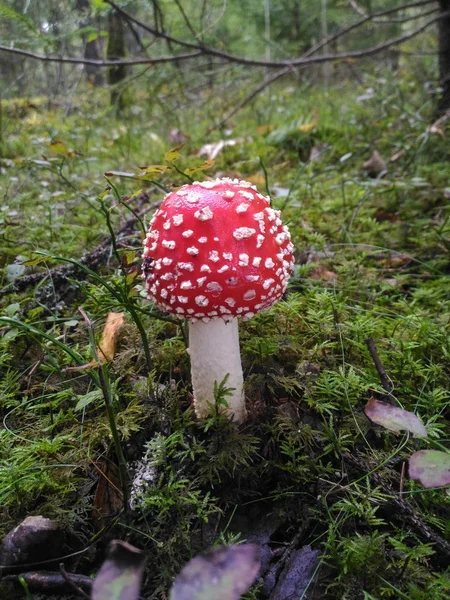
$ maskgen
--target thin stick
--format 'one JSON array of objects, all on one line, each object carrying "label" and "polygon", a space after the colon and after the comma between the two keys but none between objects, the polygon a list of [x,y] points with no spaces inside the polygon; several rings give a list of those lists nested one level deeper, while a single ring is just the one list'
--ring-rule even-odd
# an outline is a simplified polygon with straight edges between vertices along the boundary
[{"label": "thin stick", "polygon": [[59,565],[60,572],[62,576],[67,583],[78,595],[87,600],[91,599],[89,594],[88,594],[83,590],[72,580],[70,575],[66,572],[65,568],[64,563],[61,562]]},{"label": "thin stick", "polygon": [[374,339],[370,337],[365,340],[365,342],[371,356],[377,371],[382,385],[390,399],[393,399],[392,392],[394,386],[392,382],[388,376],[380,359],[377,351]]}]

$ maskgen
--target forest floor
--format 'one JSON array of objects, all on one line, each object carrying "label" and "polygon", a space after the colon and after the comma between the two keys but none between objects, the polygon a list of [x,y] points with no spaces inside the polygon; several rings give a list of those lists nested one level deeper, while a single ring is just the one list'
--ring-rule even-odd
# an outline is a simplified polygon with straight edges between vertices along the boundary
[{"label": "forest floor", "polygon": [[[0,213],[1,296],[0,341],[0,537],[29,515],[43,515],[61,523],[68,536],[63,554],[83,551],[67,562],[67,570],[90,575],[101,565],[109,539],[127,539],[150,557],[142,594],[147,598],[164,598],[171,581],[190,557],[215,544],[254,540],[263,547],[261,575],[246,598],[287,597],[280,580],[289,579],[299,598],[442,600],[450,596],[450,496],[445,488],[425,489],[408,477],[407,460],[415,450],[439,446],[449,449],[450,367],[450,147],[445,126],[430,130],[433,104],[422,85],[406,78],[403,82],[380,80],[366,83],[375,90],[360,102],[354,85],[323,93],[290,85],[265,93],[221,130],[206,133],[221,108],[219,99],[204,98],[173,113],[140,100],[120,118],[113,115],[103,94],[92,92],[69,103],[39,99],[3,103],[0,185],[4,193]],[[199,149],[226,140],[212,167],[194,175],[199,179],[223,176],[240,177],[269,192],[293,235],[296,264],[285,299],[239,327],[249,418],[240,428],[217,416],[200,423],[194,417],[184,323],[164,318],[143,298],[139,267],[143,233],[164,192],[187,182],[178,170],[201,166],[215,148]],[[371,397],[415,412],[427,427],[427,439],[392,433],[370,422],[363,409]],[[115,358],[100,370],[96,366],[96,348],[110,312],[125,313],[121,330],[109,332],[108,347]],[[131,510],[124,511],[118,460],[110,430],[114,419],[127,465]],[[162,176],[148,171],[148,181],[128,177],[151,164],[171,166]],[[181,131],[187,136],[179,159],[172,164],[164,153],[182,142]],[[385,161],[363,170],[375,149]],[[375,364],[378,357],[387,375],[381,378]]]}]

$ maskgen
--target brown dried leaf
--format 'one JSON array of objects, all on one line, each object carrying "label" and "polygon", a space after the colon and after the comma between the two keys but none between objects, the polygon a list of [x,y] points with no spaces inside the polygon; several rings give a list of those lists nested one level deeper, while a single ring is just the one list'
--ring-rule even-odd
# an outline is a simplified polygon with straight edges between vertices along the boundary
[{"label": "brown dried leaf", "polygon": [[387,172],[387,167],[386,163],[378,152],[375,150],[369,160],[363,163],[362,170],[366,171],[370,176],[375,177],[382,173]]},{"label": "brown dried leaf", "polygon": [[323,265],[318,265],[309,271],[309,277],[315,280],[320,280],[327,281],[331,282],[337,280],[337,273],[330,271]]},{"label": "brown dried leaf", "polygon": [[123,506],[123,495],[121,489],[119,470],[117,466],[110,461],[104,461],[102,462],[92,463],[96,470],[99,474],[99,478],[94,497],[92,509],[92,514],[95,527],[99,530],[106,525],[105,520],[117,515]]},{"label": "brown dried leaf", "polygon": [[115,353],[117,335],[124,323],[124,312],[117,313],[111,312],[108,315],[103,331],[101,340],[96,351],[101,362],[105,363],[113,360]]}]

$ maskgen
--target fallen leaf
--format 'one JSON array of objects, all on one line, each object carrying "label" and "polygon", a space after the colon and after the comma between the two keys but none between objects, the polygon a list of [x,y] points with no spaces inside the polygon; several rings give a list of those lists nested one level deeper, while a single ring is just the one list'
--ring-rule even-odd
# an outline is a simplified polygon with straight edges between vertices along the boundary
[{"label": "fallen leaf", "polygon": [[252,544],[244,544],[231,546],[215,548],[189,561],[176,578],[170,593],[169,600],[238,600],[249,588],[253,582],[260,568],[259,547]]},{"label": "fallen leaf", "polygon": [[425,488],[440,487],[450,484],[450,454],[446,452],[442,452],[437,450],[420,450],[412,455],[409,460],[409,474],[410,478],[422,484]]},{"label": "fallen leaf", "polygon": [[257,128],[256,131],[258,134],[262,134],[263,135],[269,133],[274,129],[274,125],[270,124],[266,125],[262,125]]},{"label": "fallen leaf", "polygon": [[146,559],[142,551],[125,542],[118,540],[113,540],[110,545],[108,558],[103,564],[98,573],[93,583],[91,595],[92,600],[137,600],[139,596],[141,583],[144,571]]},{"label": "fallen leaf", "polygon": [[379,208],[374,212],[373,217],[377,222],[384,222],[389,221],[393,222],[398,221],[398,217],[395,214],[385,210],[383,208]]},{"label": "fallen leaf", "polygon": [[403,430],[409,431],[414,437],[418,438],[427,437],[426,429],[421,420],[413,413],[386,403],[379,401],[372,397],[365,406],[365,413],[370,420],[393,432],[397,433]]},{"label": "fallen leaf", "polygon": [[115,354],[116,344],[116,340],[118,332],[124,324],[124,312],[117,313],[111,312],[108,315],[103,331],[102,337],[97,349],[97,354],[100,361],[104,363],[112,361]]},{"label": "fallen leaf", "polygon": [[309,271],[308,276],[313,279],[316,280],[335,281],[337,278],[337,273],[330,271],[323,265],[318,265],[320,266],[315,267]]},{"label": "fallen leaf", "polygon": [[119,469],[113,462],[105,460],[105,461],[91,462],[99,475],[98,483],[94,495],[92,510],[93,522],[96,530],[100,530],[105,527],[110,519],[118,514],[123,507],[123,494],[121,488]]},{"label": "fallen leaf", "polygon": [[314,128],[317,123],[319,115],[319,114],[320,113],[316,112],[311,122],[300,125],[298,128],[302,133],[310,133]]},{"label": "fallen leaf", "polygon": [[65,156],[67,157],[69,154],[66,146],[62,141],[56,140],[52,142],[51,142],[49,146],[52,153],[60,155]]},{"label": "fallen leaf", "polygon": [[366,171],[372,177],[377,177],[383,173],[387,172],[387,167],[386,163],[378,152],[374,150],[370,159],[365,162],[362,167],[362,170]]},{"label": "fallen leaf", "polygon": [[382,261],[382,265],[388,268],[398,269],[411,263],[412,258],[407,256],[401,255],[392,255]]}]

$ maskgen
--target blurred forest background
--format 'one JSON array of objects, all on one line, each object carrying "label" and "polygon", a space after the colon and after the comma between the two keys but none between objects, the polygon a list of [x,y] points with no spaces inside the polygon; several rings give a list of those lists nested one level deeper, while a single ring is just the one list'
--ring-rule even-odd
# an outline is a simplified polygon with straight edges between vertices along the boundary
[{"label": "blurred forest background", "polygon": [[[149,557],[141,593],[147,599],[166,598],[174,577],[191,557],[211,546],[253,540],[262,547],[262,568],[248,599],[327,598],[342,600],[408,599],[439,600],[450,597],[450,497],[448,493],[450,405],[450,142],[450,0],[0,0],[0,509],[0,596],[13,599],[41,593],[68,599],[67,582],[59,570],[51,574],[53,587],[35,571],[58,560],[85,591],[104,559],[110,538],[127,539]],[[150,217],[168,192],[193,179],[244,178],[269,195],[289,227],[295,249],[295,266],[284,301],[239,326],[249,419],[240,429],[216,413],[203,422],[193,416],[186,324],[159,313],[147,299],[141,277],[142,244]],[[42,515],[64,531],[64,541],[38,544],[38,560],[22,564],[9,549],[8,535],[30,515]],[[408,410],[429,436],[415,439],[406,426],[385,428],[368,418],[375,401]],[[442,462],[441,479],[426,479],[437,465],[425,465],[422,479],[408,472],[409,458],[431,448]]]},{"label": "blurred forest background", "polygon": [[[178,110],[181,104],[198,101],[200,94],[209,88],[226,101],[223,110],[231,110],[251,93],[257,94],[256,82],[267,85],[283,77],[304,85],[327,86],[346,82],[363,83],[365,72],[394,72],[401,67],[428,86],[429,93],[441,95],[440,109],[450,107],[449,78],[450,67],[449,0],[425,0],[407,3],[391,0],[252,0],[235,1],[145,0],[114,3],[108,0],[39,1],[11,0],[0,5],[2,98],[46,96],[67,103],[70,97],[95,87],[110,86],[112,102],[120,108],[147,102],[166,106],[168,110]],[[220,117],[211,114],[211,125],[216,125]]]}]

